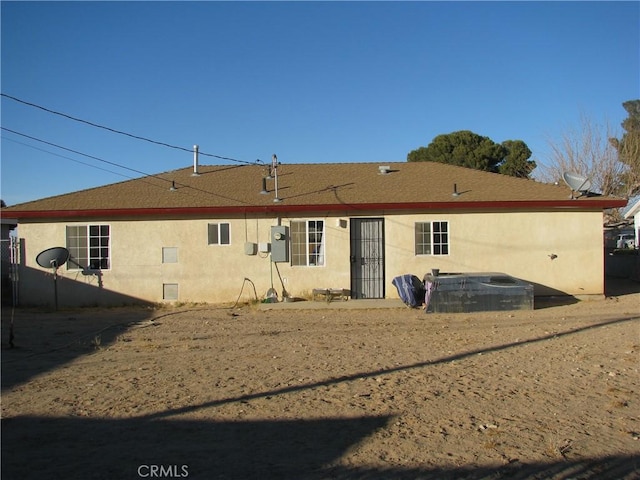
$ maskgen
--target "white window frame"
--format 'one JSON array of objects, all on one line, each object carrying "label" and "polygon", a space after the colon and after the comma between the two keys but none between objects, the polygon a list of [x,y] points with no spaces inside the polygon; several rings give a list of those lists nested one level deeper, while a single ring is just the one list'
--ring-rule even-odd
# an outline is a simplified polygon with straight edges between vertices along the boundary
[{"label": "white window frame", "polygon": [[[306,220],[292,220],[290,223],[290,229],[291,243],[290,247],[291,255],[290,266],[313,267],[322,267],[326,266],[326,221],[323,219],[308,219]],[[304,224],[304,242],[297,242],[295,238],[298,234],[295,230],[294,224]],[[321,232],[317,230],[317,224],[321,222],[322,226]],[[320,238],[316,238],[319,232]],[[302,263],[301,259],[304,259],[304,263]]]},{"label": "white window frame", "polygon": [[[227,246],[231,245],[231,229],[230,222],[212,222],[208,223],[207,232],[207,237],[208,245]],[[226,224],[227,236],[228,243],[220,243],[223,238],[222,226]],[[212,242],[211,236],[212,228],[215,225],[217,230],[216,237],[216,242]]]},{"label": "white window frame", "polygon": [[[414,229],[415,233],[414,242],[414,252],[416,256],[448,256],[451,250],[449,221],[444,220],[438,221],[431,221],[415,222]],[[428,224],[429,230],[428,238],[429,243],[424,242],[425,238],[425,233],[422,227],[419,231],[419,226],[423,226]],[[441,228],[443,223],[447,226],[445,232],[440,231],[436,232],[436,224]],[[419,245],[422,246],[422,251],[419,252]],[[423,251],[428,249],[428,252]],[[419,242],[420,239],[424,241]]]},{"label": "white window frame", "polygon": [[[111,249],[111,236],[112,230],[110,224],[79,224],[77,225],[67,225],[65,231],[65,241],[70,254],[71,261],[67,261],[66,268],[70,271],[87,269],[104,271],[111,269],[112,260]],[[84,233],[79,232],[70,237],[69,232],[69,228],[78,229],[85,229]],[[70,238],[77,239],[78,245],[70,245]],[[96,228],[98,229],[97,235],[91,232]],[[106,260],[106,267],[101,266]],[[108,229],[105,236],[104,229]],[[106,252],[106,256],[102,255]]]}]

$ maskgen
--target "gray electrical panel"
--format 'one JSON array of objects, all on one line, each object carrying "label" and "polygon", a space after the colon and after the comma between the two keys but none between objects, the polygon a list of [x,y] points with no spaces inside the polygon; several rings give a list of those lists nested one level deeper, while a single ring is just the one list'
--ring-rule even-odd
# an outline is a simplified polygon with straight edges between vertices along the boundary
[{"label": "gray electrical panel", "polygon": [[271,226],[271,258],[272,262],[289,262],[289,250],[288,246],[289,242],[289,227],[283,226]]}]

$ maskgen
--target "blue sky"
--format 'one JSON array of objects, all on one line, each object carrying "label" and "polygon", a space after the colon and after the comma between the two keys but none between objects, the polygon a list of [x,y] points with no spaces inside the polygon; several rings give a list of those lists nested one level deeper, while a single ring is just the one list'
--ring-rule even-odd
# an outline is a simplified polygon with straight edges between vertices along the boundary
[{"label": "blue sky", "polygon": [[[274,152],[282,163],[406,161],[407,152],[430,143],[436,135],[469,129],[494,141],[524,140],[539,165],[548,161],[548,140],[578,126],[581,114],[617,128],[626,115],[621,102],[640,98],[640,4],[636,2],[95,2],[1,2],[1,93],[116,130],[189,149],[198,143],[201,152],[251,162],[259,159],[268,162]],[[8,205],[125,180],[140,174],[2,130],[1,196]],[[150,175],[192,165],[193,154],[101,130],[1,97],[2,127]],[[202,156],[201,164],[230,164],[235,162]]]}]

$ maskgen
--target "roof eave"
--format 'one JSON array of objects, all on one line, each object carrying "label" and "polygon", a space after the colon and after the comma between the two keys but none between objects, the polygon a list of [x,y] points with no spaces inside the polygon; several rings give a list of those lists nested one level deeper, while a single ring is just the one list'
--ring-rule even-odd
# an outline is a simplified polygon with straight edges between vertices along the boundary
[{"label": "roof eave", "polygon": [[471,201],[388,203],[329,204],[309,205],[288,205],[284,204],[236,206],[208,207],[141,208],[63,210],[38,210],[12,211],[11,216],[19,222],[23,220],[33,220],[85,218],[152,217],[180,216],[189,217],[207,215],[218,216],[226,214],[273,214],[315,212],[395,211],[436,210],[494,210],[498,211],[514,209],[532,210],[561,209],[584,210],[598,210],[625,207],[626,200],[609,198],[585,201],[571,200],[491,201]]}]

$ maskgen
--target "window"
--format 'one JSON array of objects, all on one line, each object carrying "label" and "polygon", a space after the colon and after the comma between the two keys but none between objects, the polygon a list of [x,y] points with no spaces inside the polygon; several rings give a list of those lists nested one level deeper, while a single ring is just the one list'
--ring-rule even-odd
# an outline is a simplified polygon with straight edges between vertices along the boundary
[{"label": "window", "polygon": [[94,270],[101,270],[110,269],[110,229],[109,225],[82,225],[78,226],[66,226],[66,238],[67,248],[70,253],[70,261],[67,262],[67,269],[72,270],[87,268]]},{"label": "window", "polygon": [[311,220],[307,221],[291,221],[291,264],[294,266],[324,266],[324,221],[318,220]]},{"label": "window", "polygon": [[448,222],[444,221],[436,222],[415,222],[415,255],[449,255],[449,241]]},{"label": "window", "polygon": [[208,225],[208,245],[230,245],[230,227],[229,223],[213,223]]}]

